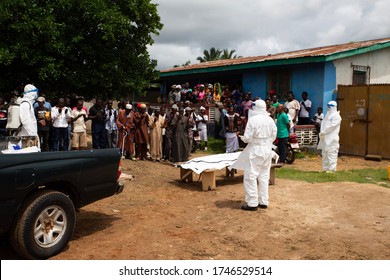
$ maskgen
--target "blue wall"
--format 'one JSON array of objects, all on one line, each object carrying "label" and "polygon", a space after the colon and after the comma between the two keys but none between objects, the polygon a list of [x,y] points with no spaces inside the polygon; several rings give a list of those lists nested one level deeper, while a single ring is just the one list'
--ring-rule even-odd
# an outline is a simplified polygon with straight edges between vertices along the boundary
[{"label": "blue wall", "polygon": [[265,99],[267,94],[266,91],[266,73],[264,69],[253,69],[253,70],[243,73],[242,80],[243,89],[244,93],[248,92],[248,91],[252,92],[252,97],[260,97],[261,99]]},{"label": "blue wall", "polygon": [[310,117],[312,118],[316,112],[318,107],[323,105],[323,101],[324,69],[322,63],[311,63],[309,64],[295,65],[292,70],[292,90],[296,99],[301,102],[302,98],[301,95],[304,90],[308,93],[308,99],[312,101],[312,106],[310,112]]},{"label": "blue wall", "polygon": [[327,103],[332,100],[336,100],[335,90],[337,90],[336,79],[336,69],[332,61],[328,62],[326,62],[324,66],[324,81],[323,100],[323,104],[324,114],[326,114],[327,108]]},{"label": "blue wall", "polygon": [[[272,68],[274,70],[279,68],[282,69],[290,69],[292,74],[291,81],[291,89],[294,93],[296,99],[302,101],[301,94],[304,90],[308,93],[308,97],[312,102],[312,107],[310,113],[310,117],[314,117],[318,107],[320,106],[324,107],[324,92],[325,82],[328,86],[327,87],[332,93],[335,86],[335,71],[327,62],[325,70],[323,63],[312,63],[308,64],[303,64],[293,65],[289,67],[284,66]],[[257,96],[263,99],[265,99],[267,95],[266,90],[267,86],[266,81],[266,69],[252,69],[243,73],[242,83],[244,92],[251,91],[253,98]],[[331,66],[333,66],[332,62]]]}]

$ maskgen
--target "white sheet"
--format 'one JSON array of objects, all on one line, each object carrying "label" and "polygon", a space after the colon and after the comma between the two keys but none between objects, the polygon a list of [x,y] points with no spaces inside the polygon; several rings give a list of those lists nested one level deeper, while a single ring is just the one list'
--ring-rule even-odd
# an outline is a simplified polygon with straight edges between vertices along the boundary
[{"label": "white sheet", "polygon": [[241,152],[237,152],[233,153],[229,153],[219,154],[201,157],[195,158],[188,161],[181,165],[180,166],[181,168],[186,169],[190,169],[196,173],[199,174],[203,172],[205,170],[220,170],[231,165],[232,164],[236,161]]}]

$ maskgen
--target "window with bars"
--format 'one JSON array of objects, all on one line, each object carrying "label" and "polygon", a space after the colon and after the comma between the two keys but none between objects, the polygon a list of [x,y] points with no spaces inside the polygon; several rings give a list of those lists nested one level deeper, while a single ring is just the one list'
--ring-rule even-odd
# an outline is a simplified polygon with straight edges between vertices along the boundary
[{"label": "window with bars", "polygon": [[275,71],[277,70],[273,71],[268,71],[267,74],[267,94],[268,92],[269,94],[270,90],[275,90],[277,95],[278,99],[287,99],[288,94],[291,89],[291,71],[289,70],[281,70]]},{"label": "window with bars", "polygon": [[369,79],[370,67],[368,66],[355,65],[351,64],[352,70],[353,68],[352,81],[352,85],[365,85],[369,84]]}]

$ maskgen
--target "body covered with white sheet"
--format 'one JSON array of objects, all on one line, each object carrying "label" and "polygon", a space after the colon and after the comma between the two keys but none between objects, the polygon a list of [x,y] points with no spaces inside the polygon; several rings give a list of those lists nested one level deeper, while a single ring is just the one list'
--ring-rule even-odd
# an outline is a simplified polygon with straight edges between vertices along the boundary
[{"label": "body covered with white sheet", "polygon": [[240,155],[237,160],[230,168],[244,170],[244,182],[245,200],[248,207],[257,207],[259,204],[262,205],[268,206],[268,188],[271,164],[272,156],[272,144],[276,137],[277,129],[273,119],[268,114],[266,111],[266,106],[264,100],[256,100],[253,106],[253,110],[250,110],[249,115],[248,122],[245,129],[244,135],[240,136],[243,142],[248,143],[244,150]]}]

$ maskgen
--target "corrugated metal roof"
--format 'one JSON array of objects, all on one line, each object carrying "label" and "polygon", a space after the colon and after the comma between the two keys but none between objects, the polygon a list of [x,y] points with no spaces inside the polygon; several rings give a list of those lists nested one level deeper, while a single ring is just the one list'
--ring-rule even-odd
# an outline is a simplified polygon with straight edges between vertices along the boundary
[{"label": "corrugated metal roof", "polygon": [[171,68],[159,71],[162,73],[202,69],[238,65],[243,64],[258,63],[268,61],[284,60],[300,58],[317,57],[325,57],[334,55],[342,53],[371,47],[375,45],[378,45],[386,43],[390,43],[390,38],[382,38],[384,39],[379,39],[335,45],[313,48],[276,54],[271,54],[260,56],[247,57],[212,61],[189,65],[187,66]]}]

